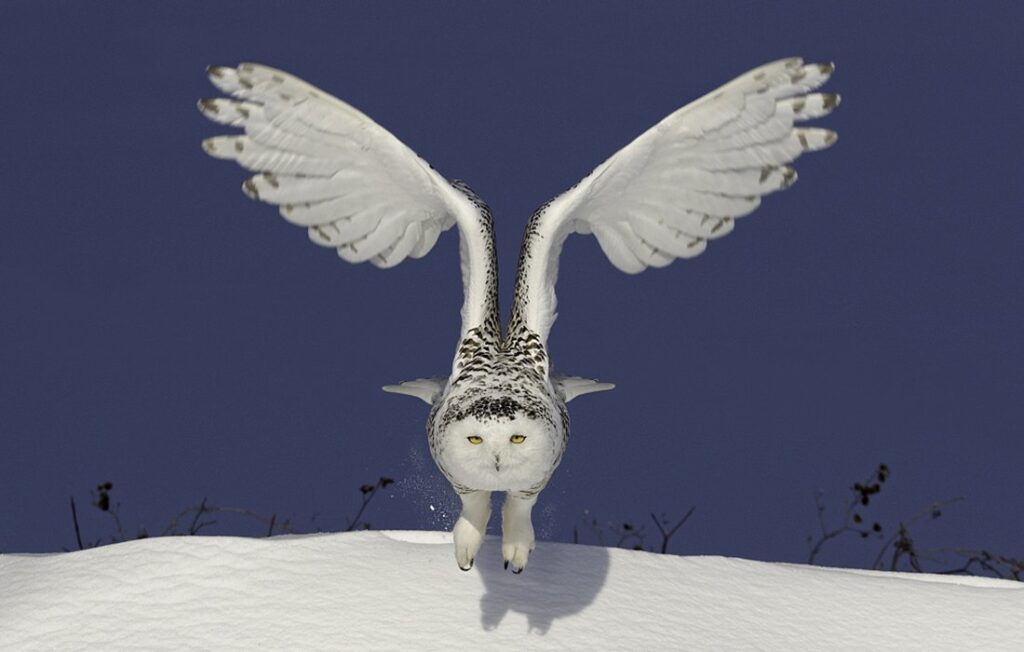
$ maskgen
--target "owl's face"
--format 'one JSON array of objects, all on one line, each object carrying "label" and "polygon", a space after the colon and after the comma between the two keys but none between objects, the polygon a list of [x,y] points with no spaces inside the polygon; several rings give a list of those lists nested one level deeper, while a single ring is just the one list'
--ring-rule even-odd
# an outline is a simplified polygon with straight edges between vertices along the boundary
[{"label": "owl's face", "polygon": [[560,454],[561,440],[545,421],[518,414],[510,418],[481,420],[471,415],[451,424],[445,434],[445,447],[438,462],[461,484],[480,490],[502,491],[531,489],[548,477]]}]

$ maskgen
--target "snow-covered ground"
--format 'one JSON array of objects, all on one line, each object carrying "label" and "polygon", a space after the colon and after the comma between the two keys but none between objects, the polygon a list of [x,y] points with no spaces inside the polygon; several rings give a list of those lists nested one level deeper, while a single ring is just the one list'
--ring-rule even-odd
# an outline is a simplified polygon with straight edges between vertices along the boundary
[{"label": "snow-covered ground", "polygon": [[499,540],[489,537],[472,572],[458,571],[448,533],[434,532],[364,532],[256,539],[224,537],[183,537],[140,540],[78,552],[41,555],[0,555],[0,649],[76,649],[325,649],[626,649],[1003,650],[1024,650],[1024,584],[1002,580],[830,569],[716,557],[681,557],[587,546],[540,542],[524,574],[516,576],[502,569]]}]

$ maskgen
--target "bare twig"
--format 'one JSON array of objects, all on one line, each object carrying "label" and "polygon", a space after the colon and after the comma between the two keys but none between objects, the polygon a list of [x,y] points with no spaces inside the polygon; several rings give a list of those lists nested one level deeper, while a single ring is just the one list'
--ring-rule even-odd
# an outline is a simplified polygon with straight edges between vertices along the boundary
[{"label": "bare twig", "polygon": [[[177,514],[164,529],[160,536],[176,535],[179,522],[190,515],[195,514],[192,522],[195,532],[190,528],[188,533],[193,534],[201,529],[214,523],[212,521],[196,524],[196,520],[203,514],[212,514],[225,513],[239,515],[269,525],[272,517],[266,517],[252,510],[236,507],[207,505],[205,499],[200,505],[188,507]],[[290,521],[287,520],[274,526],[281,531],[292,534],[300,533],[291,526]]]},{"label": "bare twig", "polygon": [[[614,547],[630,547],[635,550],[643,550],[645,542],[645,534],[643,526],[637,527],[628,521],[621,524],[608,524],[609,529],[619,537]],[[632,546],[625,545],[630,541],[635,541]]]},{"label": "bare twig", "polygon": [[907,527],[919,521],[926,516],[937,519],[945,507],[963,500],[963,497],[955,497],[950,499],[934,503],[916,513],[907,522],[901,522],[897,532],[886,540],[881,547],[872,564],[871,569],[880,569],[884,555],[889,548],[895,544],[893,557],[891,565],[894,570],[900,556],[906,555],[915,559],[918,553],[913,549],[912,542],[909,538]]},{"label": "bare twig", "polygon": [[108,512],[111,516],[115,524],[116,533],[116,537],[112,537],[112,542],[122,541],[126,539],[119,516],[120,503],[117,503],[115,506],[108,510]]},{"label": "bare twig", "polygon": [[[963,566],[936,572],[940,574],[967,574],[972,575],[971,567],[975,565],[991,573],[997,577],[1019,581],[1024,581],[1024,559],[1019,559],[993,554],[988,552],[968,549],[955,548],[953,549],[941,549],[936,552],[953,554],[965,559]],[[1005,566],[1005,571],[1000,569],[1000,566]]]},{"label": "bare twig", "polygon": [[83,550],[84,548],[81,536],[75,501],[72,495],[70,498],[70,505],[78,549]]},{"label": "bare twig", "polygon": [[869,505],[871,497],[879,492],[889,475],[888,465],[880,464],[864,483],[857,482],[850,488],[853,494],[844,512],[843,518],[839,526],[829,529],[825,522],[825,506],[822,500],[822,492],[818,491],[815,495],[815,504],[820,530],[820,535],[816,542],[812,536],[808,536],[809,553],[808,564],[814,564],[825,543],[848,532],[858,533],[861,537],[866,538],[872,534],[880,534],[882,530],[881,525],[876,521],[870,528],[860,525],[864,520],[857,511],[858,506],[865,507]]},{"label": "bare twig", "polygon": [[[680,520],[673,524],[663,513],[660,519],[652,511],[650,515],[656,526],[661,536],[660,550],[647,546],[647,533],[643,525],[636,525],[630,521],[618,523],[608,523],[601,525],[596,518],[592,517],[589,510],[584,510],[580,522],[588,528],[600,546],[610,545],[614,547],[630,548],[636,550],[646,550],[653,552],[667,553],[670,540],[688,520],[695,510],[695,505],[685,513]],[[573,543],[579,543],[580,537],[580,530],[577,524],[573,529]],[[606,544],[605,539],[606,531],[616,536],[613,543]]]},{"label": "bare twig", "polygon": [[[219,506],[209,504],[205,496],[199,504],[187,507],[174,516],[160,534],[153,536],[163,536],[183,534],[196,535],[205,528],[218,524],[218,520],[203,520],[204,515],[231,514],[251,519],[264,524],[266,528],[266,536],[273,536],[275,532],[293,534],[305,533],[293,527],[290,518],[279,522],[275,513],[268,517],[246,508]],[[118,513],[120,504],[112,504],[111,497],[112,483],[106,482],[99,485],[92,491],[93,505],[98,509],[110,514],[116,528],[116,533],[110,537],[111,544],[127,540]],[[361,521],[374,494],[392,484],[395,480],[381,476],[374,485],[362,485],[363,501],[354,519],[348,521],[347,532],[360,527],[368,530],[371,524]],[[94,543],[83,542],[77,512],[77,507],[72,495],[70,502],[77,543],[80,550],[100,545],[102,540],[98,538]],[[139,528],[137,539],[146,538],[150,536],[145,528]],[[188,528],[181,532],[179,525],[190,518]],[[314,514],[313,521],[317,531],[321,531]]]},{"label": "bare twig", "polygon": [[[345,532],[352,531],[360,524],[360,519],[362,515],[378,490],[386,487],[394,482],[391,478],[385,477],[380,477],[375,485],[364,484],[360,488],[362,495],[362,503],[354,518],[350,520],[346,519],[348,523]],[[369,529],[369,524],[365,523],[363,529]]]},{"label": "bare twig", "polygon": [[[670,530],[666,532],[662,522],[655,516],[653,512],[650,514],[662,537],[661,552],[663,554],[667,553],[668,544],[671,538],[682,526],[688,520],[695,510],[695,506],[692,506],[680,520]],[[663,515],[664,525],[669,524]]]},{"label": "bare twig", "polygon": [[[1021,581],[1024,576],[1024,561],[983,551],[956,548],[950,549],[922,549],[911,535],[911,527],[926,518],[933,520],[941,517],[946,507],[961,501],[962,496],[933,503],[899,523],[894,533],[884,539],[870,567],[877,570],[928,572],[943,574],[991,575],[996,577]],[[876,522],[870,529],[860,524],[865,522],[858,508],[867,506],[872,496],[878,493],[888,474],[888,467],[881,464],[867,483],[855,483],[852,488],[854,495],[846,509],[843,521],[835,528],[829,529],[824,518],[825,506],[818,491],[815,500],[821,534],[816,541],[808,537],[810,548],[809,563],[813,563],[825,543],[847,532],[859,533],[864,538],[882,531],[881,525]],[[934,568],[946,565],[948,555],[954,555],[962,560],[959,564],[940,570]]]},{"label": "bare twig", "polygon": [[[906,542],[901,539],[896,542],[890,570],[899,570],[898,563],[901,556],[907,556],[910,568],[918,572],[928,572],[947,575],[982,575],[987,574],[997,578],[1019,581],[1024,580],[1024,561],[983,551],[964,549],[938,549],[929,553],[933,555],[951,554],[963,558],[963,564],[954,567],[938,570],[924,569],[919,560],[926,558],[914,546],[907,535]],[[936,563],[940,560],[932,559]]]},{"label": "bare twig", "polygon": [[204,512],[206,508],[207,497],[204,497],[201,502],[196,512],[188,531],[188,535],[195,535],[201,526],[197,527],[198,520]]}]

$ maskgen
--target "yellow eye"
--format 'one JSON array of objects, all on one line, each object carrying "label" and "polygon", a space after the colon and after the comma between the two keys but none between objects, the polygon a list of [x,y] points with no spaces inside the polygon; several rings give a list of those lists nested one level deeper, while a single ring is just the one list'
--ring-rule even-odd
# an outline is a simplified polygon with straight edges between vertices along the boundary
[{"label": "yellow eye", "polygon": [[520,444],[524,442],[526,438],[524,435],[519,434],[511,435],[510,441],[514,444]]},{"label": "yellow eye", "polygon": [[468,441],[472,444],[477,445],[481,444],[483,441],[482,437],[476,435],[472,435],[472,436],[467,437]]}]

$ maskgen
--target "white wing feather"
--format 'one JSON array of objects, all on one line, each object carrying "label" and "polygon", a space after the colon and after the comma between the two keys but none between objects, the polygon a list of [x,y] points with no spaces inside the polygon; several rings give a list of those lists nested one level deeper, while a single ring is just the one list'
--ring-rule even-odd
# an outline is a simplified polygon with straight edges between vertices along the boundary
[{"label": "white wing feather", "polygon": [[649,267],[663,267],[678,258],[690,258],[704,252],[708,242],[732,231],[736,220],[758,208],[762,196],[790,186],[798,177],[788,164],[805,152],[824,148],[836,141],[836,134],[830,130],[794,126],[796,122],[825,115],[840,103],[838,94],[805,94],[826,82],[834,68],[831,64],[803,65],[802,59],[790,58],[756,68],[698,100],[672,113],[604,162],[573,188],[554,199],[536,215],[527,234],[528,254],[520,267],[513,318],[546,339],[555,318],[558,260],[564,239],[571,233],[592,233],[611,263],[626,273],[637,273]]},{"label": "white wing feather", "polygon": [[311,242],[336,249],[339,256],[350,263],[368,261],[381,268],[393,267],[408,257],[423,257],[434,245],[440,233],[458,223],[462,242],[465,293],[463,331],[483,321],[486,305],[484,284],[487,267],[487,248],[478,225],[479,209],[398,139],[355,108],[285,72],[257,64],[243,63],[236,68],[210,67],[208,76],[214,85],[235,98],[200,99],[198,107],[213,122],[243,129],[245,134],[208,138],[202,146],[213,157],[232,160],[257,174],[243,182],[243,191],[251,198],[279,206],[280,213],[287,221],[306,228]]},{"label": "white wing feather", "polygon": [[591,379],[574,376],[553,375],[551,379],[553,386],[562,397],[563,401],[567,403],[579,396],[591,393],[610,390],[615,388],[615,385],[611,383],[604,383]]},{"label": "white wing feather", "polygon": [[387,385],[381,388],[386,392],[400,394],[416,397],[431,405],[441,396],[445,389],[449,379],[446,377],[432,377],[430,378],[422,378],[411,381],[403,382],[397,385]]}]

